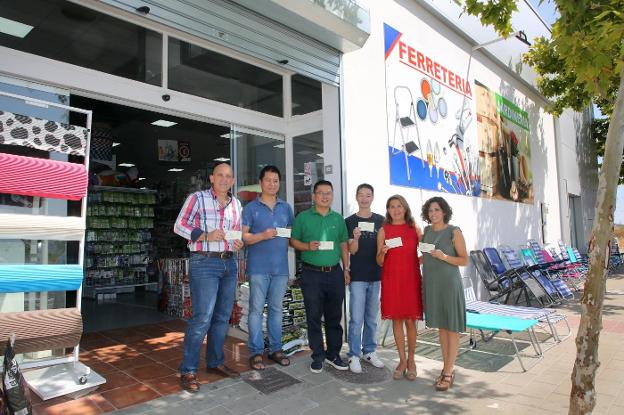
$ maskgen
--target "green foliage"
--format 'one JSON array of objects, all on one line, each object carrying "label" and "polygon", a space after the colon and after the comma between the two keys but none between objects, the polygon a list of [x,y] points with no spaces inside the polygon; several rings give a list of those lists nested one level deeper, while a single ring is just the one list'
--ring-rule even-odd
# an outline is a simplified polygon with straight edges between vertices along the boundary
[{"label": "green foliage", "polygon": [[[566,107],[579,111],[594,101],[605,115],[611,115],[619,81],[619,76],[624,56],[624,0],[552,0],[556,5],[561,17],[553,25],[551,39],[543,38],[533,39],[533,45],[523,58],[524,62],[532,66],[539,76],[537,85],[541,93],[553,103],[547,110],[558,116]],[[511,33],[510,17],[516,6],[517,0],[479,1],[467,0],[463,2],[466,13],[480,17],[482,23],[492,25],[502,36]]]}]

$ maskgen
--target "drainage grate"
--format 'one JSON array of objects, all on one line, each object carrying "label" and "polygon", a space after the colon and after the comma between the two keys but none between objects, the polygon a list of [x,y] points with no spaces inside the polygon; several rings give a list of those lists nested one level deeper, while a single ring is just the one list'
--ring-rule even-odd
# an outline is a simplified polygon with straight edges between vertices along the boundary
[{"label": "drainage grate", "polygon": [[259,371],[252,371],[241,374],[241,379],[259,391],[264,394],[270,394],[277,391],[296,384],[301,383],[301,381],[273,367],[267,367],[266,369]]}]

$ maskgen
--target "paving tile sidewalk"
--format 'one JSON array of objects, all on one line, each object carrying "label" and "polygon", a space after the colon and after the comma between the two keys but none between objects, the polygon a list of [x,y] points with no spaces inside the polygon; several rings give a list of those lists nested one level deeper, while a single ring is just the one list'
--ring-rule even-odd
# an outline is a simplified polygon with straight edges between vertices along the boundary
[{"label": "paving tile sidewalk", "polygon": [[[574,341],[579,319],[578,300],[558,309],[569,316],[573,331],[572,336],[545,351],[543,359],[524,358],[530,369],[523,374],[516,359],[493,371],[476,370],[458,366],[456,383],[450,391],[445,393],[434,391],[432,384],[442,365],[439,361],[417,355],[418,379],[414,382],[389,380],[372,384],[356,384],[341,380],[327,369],[322,374],[312,374],[309,370],[309,356],[294,357],[292,366],[281,369],[302,382],[266,396],[243,381],[226,379],[204,385],[198,394],[192,395],[183,391],[118,411],[121,414],[253,414],[257,415],[338,414],[558,414],[567,413],[570,378],[576,351]],[[614,293],[606,296],[603,319],[604,325],[600,341],[600,359],[602,363],[597,375],[597,395],[598,403],[594,414],[624,414],[624,305],[624,275],[617,275],[608,279],[608,289]],[[398,360],[396,352],[390,347],[378,351],[387,366],[393,368]],[[471,367],[477,367],[481,360],[486,366],[489,355],[470,351]]]}]

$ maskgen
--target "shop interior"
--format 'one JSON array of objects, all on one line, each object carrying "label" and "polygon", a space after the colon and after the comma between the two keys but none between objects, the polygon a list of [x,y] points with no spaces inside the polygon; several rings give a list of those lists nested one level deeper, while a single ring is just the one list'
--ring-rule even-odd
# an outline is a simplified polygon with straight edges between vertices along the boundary
[{"label": "shop interior", "polygon": [[[93,110],[92,133],[89,169],[89,187],[85,263],[85,276],[82,305],[85,332],[132,326],[182,317],[167,295],[184,297],[183,293],[166,292],[161,260],[168,258],[188,257],[185,240],[173,233],[174,222],[188,193],[208,187],[208,175],[215,163],[230,160],[231,149],[230,128],[78,96],[71,95],[70,106]],[[80,124],[82,120],[70,119],[70,123]]]}]

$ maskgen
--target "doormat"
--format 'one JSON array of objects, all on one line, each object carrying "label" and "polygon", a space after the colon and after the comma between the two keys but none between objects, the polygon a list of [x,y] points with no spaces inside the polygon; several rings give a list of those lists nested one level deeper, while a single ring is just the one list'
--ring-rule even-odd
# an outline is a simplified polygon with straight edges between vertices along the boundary
[{"label": "doormat", "polygon": [[260,371],[254,370],[241,374],[242,380],[262,393],[267,395],[296,384],[301,383],[301,381],[273,367],[268,367]]},{"label": "doormat", "polygon": [[337,370],[327,364],[324,365],[325,371],[340,381],[357,384],[367,384],[382,383],[391,380],[392,375],[389,369],[385,367],[381,368],[377,368],[367,363],[362,360],[361,366],[362,368],[362,373],[357,374],[350,371],[351,370],[341,371]]}]

